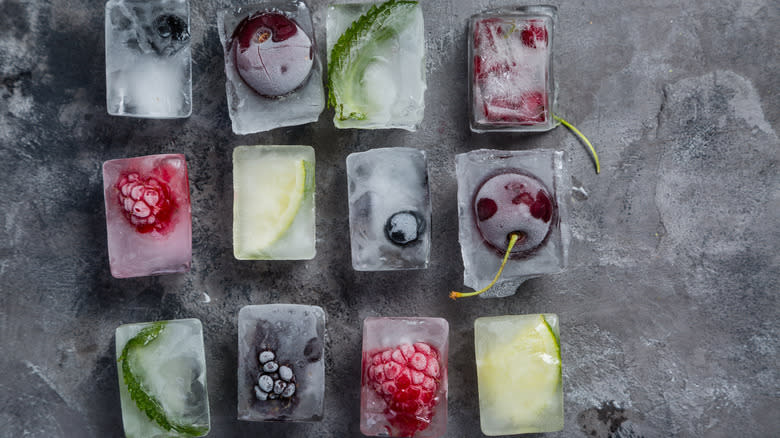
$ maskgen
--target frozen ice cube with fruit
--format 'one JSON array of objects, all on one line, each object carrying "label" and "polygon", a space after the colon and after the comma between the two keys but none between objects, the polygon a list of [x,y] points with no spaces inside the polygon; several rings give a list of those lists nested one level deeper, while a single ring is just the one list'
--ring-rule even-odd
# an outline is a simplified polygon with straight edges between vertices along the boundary
[{"label": "frozen ice cube with fruit", "polygon": [[526,280],[544,274],[561,272],[566,265],[568,257],[568,219],[564,196],[566,184],[565,171],[563,164],[563,152],[546,150],[515,151],[478,150],[456,156],[456,174],[458,185],[459,237],[464,266],[464,285],[480,290],[492,281],[509,247],[510,240],[513,235],[518,239],[510,251],[507,263],[496,285],[480,296],[493,297],[512,295],[519,284]]},{"label": "frozen ice cube with fruit", "polygon": [[129,324],[116,328],[116,352],[123,425],[126,437],[199,437],[208,434],[210,427],[210,419],[206,375],[206,365],[201,321],[195,319],[176,320]]},{"label": "frozen ice cube with fruit", "polygon": [[320,421],[323,415],[324,387],[324,354],[325,312],[318,306],[284,304],[246,305],[239,311],[238,326],[238,419],[249,421]]},{"label": "frozen ice cube with fruit", "polygon": [[184,118],[190,116],[192,108],[191,57],[189,19],[189,2],[185,0],[108,0],[105,9],[105,38],[107,109],[111,115],[153,118]]},{"label": "frozen ice cube with fruit", "polygon": [[234,255],[238,260],[293,260],[310,259],[315,256],[315,150],[309,146],[239,146],[234,149],[233,158],[234,211],[233,232]]},{"label": "frozen ice cube with fruit", "polygon": [[219,34],[224,50],[227,96],[229,113],[235,134],[246,134],[268,130],[284,126],[298,125],[316,121],[324,106],[324,92],[321,77],[322,73],[313,28],[311,13],[305,1],[276,1],[237,7],[220,11],[218,15]]},{"label": "frozen ice cube with fruit", "polygon": [[484,434],[490,436],[529,433],[552,432],[562,430],[564,422],[563,412],[562,367],[559,324],[557,314],[534,314],[530,315],[513,315],[477,318],[475,322],[475,345],[481,428]]},{"label": "frozen ice cube with fruit", "polygon": [[354,269],[364,271],[419,269],[427,267],[430,252],[431,210],[425,152],[414,148],[381,148],[350,154],[347,158],[347,172],[352,262]]},{"label": "frozen ice cube with fruit", "polygon": [[476,132],[495,131],[548,131],[557,125],[553,117],[555,101],[555,86],[552,63],[553,31],[558,9],[553,6],[528,6],[512,10],[499,10],[473,16],[469,21],[469,61],[470,119],[471,129]]},{"label": "frozen ice cube with fruit", "polygon": [[447,368],[449,327],[447,321],[441,318],[411,317],[407,318],[371,317],[364,320],[363,331],[361,385],[361,432],[368,436],[381,436],[431,438],[443,436],[446,430],[447,416]]},{"label": "frozen ice cube with fruit", "polygon": [[192,234],[189,186],[185,156],[179,154],[162,154],[106,161],[103,165],[103,183],[106,217],[109,261],[112,275],[117,278],[135,277],[189,271],[192,257]]}]

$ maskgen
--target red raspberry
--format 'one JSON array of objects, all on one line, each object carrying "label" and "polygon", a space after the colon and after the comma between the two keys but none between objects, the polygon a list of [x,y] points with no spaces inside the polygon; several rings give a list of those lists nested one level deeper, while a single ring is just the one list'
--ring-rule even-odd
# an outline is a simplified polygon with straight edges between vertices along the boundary
[{"label": "red raspberry", "polygon": [[521,38],[524,45],[531,48],[543,47],[547,44],[548,34],[546,29],[544,26],[540,26],[533,24],[529,24],[529,26],[523,29],[521,33]]},{"label": "red raspberry", "polygon": [[169,187],[164,183],[152,177],[142,179],[138,173],[129,173],[122,176],[117,184],[118,200],[123,213],[130,223],[135,226],[138,233],[148,233],[154,231],[162,232],[169,226],[173,208]]},{"label": "red raspberry", "polygon": [[440,399],[437,395],[441,380],[440,353],[427,343],[415,343],[414,345],[404,344],[372,354],[366,363],[365,376],[366,385],[375,391],[387,404],[385,412],[389,423],[396,430],[389,430],[390,436],[401,437],[412,437],[419,431],[425,430],[430,424],[434,415],[434,408]]}]

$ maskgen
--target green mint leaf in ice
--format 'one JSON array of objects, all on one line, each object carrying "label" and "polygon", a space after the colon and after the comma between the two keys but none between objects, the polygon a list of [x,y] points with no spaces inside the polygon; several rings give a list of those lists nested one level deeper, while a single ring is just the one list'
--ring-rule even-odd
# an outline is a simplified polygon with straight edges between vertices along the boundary
[{"label": "green mint leaf in ice", "polygon": [[411,18],[417,7],[417,1],[391,0],[379,5],[374,5],[345,31],[338,40],[331,51],[328,67],[328,84],[329,88],[328,105],[336,109],[336,117],[342,121],[350,119],[365,120],[369,116],[373,105],[363,95],[361,88],[361,80],[366,69],[377,57],[382,57],[382,44],[401,32],[412,22]]},{"label": "green mint leaf in ice", "polygon": [[167,322],[161,320],[143,329],[126,343],[118,360],[121,364],[123,379],[127,387],[130,396],[140,411],[144,412],[149,418],[165,430],[171,430],[192,436],[201,436],[208,431],[208,427],[179,424],[169,419],[160,402],[152,395],[146,391],[142,380],[132,368],[130,364],[132,356],[138,351],[156,340],[165,328]]}]

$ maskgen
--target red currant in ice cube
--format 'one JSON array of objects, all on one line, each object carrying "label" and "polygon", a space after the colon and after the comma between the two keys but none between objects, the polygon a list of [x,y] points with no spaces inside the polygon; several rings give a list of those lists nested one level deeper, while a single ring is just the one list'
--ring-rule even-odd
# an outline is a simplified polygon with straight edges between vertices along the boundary
[{"label": "red currant in ice cube", "polygon": [[543,25],[536,24],[532,22],[521,31],[521,38],[523,43],[526,47],[535,48],[539,47],[540,48],[546,46],[548,37],[548,33],[546,27]]},{"label": "red currant in ice cube", "polygon": [[169,187],[163,182],[153,177],[143,178],[137,173],[129,173],[122,176],[117,184],[119,204],[123,214],[139,233],[149,233],[153,231],[162,232],[170,225],[173,209],[173,205]]},{"label": "red currant in ice cube", "polygon": [[313,65],[313,44],[311,39],[295,21],[280,13],[266,12],[246,18],[240,22],[233,34],[236,68],[243,81],[258,93],[267,97],[277,97],[289,94],[301,86],[308,77]]},{"label": "red currant in ice cube", "polygon": [[508,169],[489,178],[478,188],[474,200],[474,208],[477,229],[487,244],[503,255],[506,250],[511,234],[515,233],[520,236],[511,253],[513,257],[521,257],[531,253],[542,245],[547,239],[555,222],[556,206],[550,193],[541,181],[518,170]]},{"label": "red currant in ice cube", "polygon": [[544,93],[537,91],[532,92],[526,92],[519,95],[515,95],[496,97],[492,97],[484,102],[483,107],[487,120],[491,122],[509,122],[530,125],[545,122],[547,114]]}]

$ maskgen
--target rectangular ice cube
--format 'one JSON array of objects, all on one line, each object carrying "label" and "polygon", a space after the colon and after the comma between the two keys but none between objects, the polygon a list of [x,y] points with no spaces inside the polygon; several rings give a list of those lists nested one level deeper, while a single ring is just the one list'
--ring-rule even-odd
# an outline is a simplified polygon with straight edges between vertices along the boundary
[{"label": "rectangular ice cube", "polygon": [[555,86],[552,61],[553,32],[558,10],[555,6],[528,6],[510,10],[498,10],[472,16],[469,21],[469,58],[470,125],[473,132],[500,131],[527,132],[532,131],[547,131],[558,125],[553,117],[555,110]]},{"label": "rectangular ice cube", "polygon": [[198,319],[175,320],[128,324],[116,328],[116,351],[123,425],[126,437],[199,437],[208,434],[210,427],[210,420],[202,326]]},{"label": "rectangular ice cube", "polygon": [[560,338],[558,318],[556,314],[537,314],[533,315],[513,315],[479,318],[475,320],[475,347],[478,382],[481,430],[484,434],[490,436],[528,433],[551,432],[562,430],[564,425]]},{"label": "rectangular ice cube", "polygon": [[368,436],[381,436],[431,438],[443,436],[446,431],[448,382],[447,377],[449,327],[447,321],[441,318],[414,317],[404,318],[372,317],[364,319],[363,332],[361,380],[361,432]]},{"label": "rectangular ice cube", "polygon": [[107,108],[110,115],[152,118],[184,118],[190,116],[192,107],[191,57],[189,23],[189,2],[185,0],[108,0],[105,9],[105,41]]},{"label": "rectangular ice cube", "polygon": [[422,269],[427,267],[430,249],[431,208],[425,152],[412,148],[382,148],[351,154],[347,158],[347,172],[352,263],[355,270],[366,271]]},{"label": "rectangular ice cube", "polygon": [[243,260],[295,260],[312,259],[315,255],[315,150],[309,146],[274,146],[239,146],[234,149],[233,156],[234,211],[233,232],[234,257]]},{"label": "rectangular ice cube", "polygon": [[109,261],[112,275],[117,278],[123,278],[182,272],[189,272],[192,256],[192,232],[189,187],[185,155],[177,154],[162,154],[131,158],[110,160],[103,163],[103,183],[106,218]]},{"label": "rectangular ice cube", "polygon": [[528,279],[544,274],[561,272],[567,263],[569,237],[565,197],[567,181],[563,164],[563,152],[547,150],[514,151],[476,150],[456,156],[456,174],[458,185],[459,237],[464,267],[464,284],[477,290],[489,285],[499,268],[513,232],[519,236],[498,283],[480,297],[497,297],[513,295],[518,285]]},{"label": "rectangular ice cube", "polygon": [[238,326],[238,419],[249,421],[320,421],[323,415],[324,385],[325,368],[324,361],[325,312],[318,306],[284,304],[247,305],[239,311]]},{"label": "rectangular ice cube", "polygon": [[335,108],[334,123],[337,128],[360,128],[364,129],[397,128],[415,131],[422,121],[424,109],[424,94],[426,87],[425,60],[425,37],[422,10],[417,2],[407,1],[388,1],[384,3],[365,3],[332,5],[328,7],[326,24],[329,82],[329,106]]},{"label": "rectangular ice cube", "polygon": [[310,10],[304,1],[273,1],[231,8],[218,12],[218,31],[223,48],[225,63],[227,102],[233,130],[237,134],[246,134],[270,130],[278,127],[298,125],[316,121],[324,108],[324,93],[322,81],[322,69],[318,53]]}]

